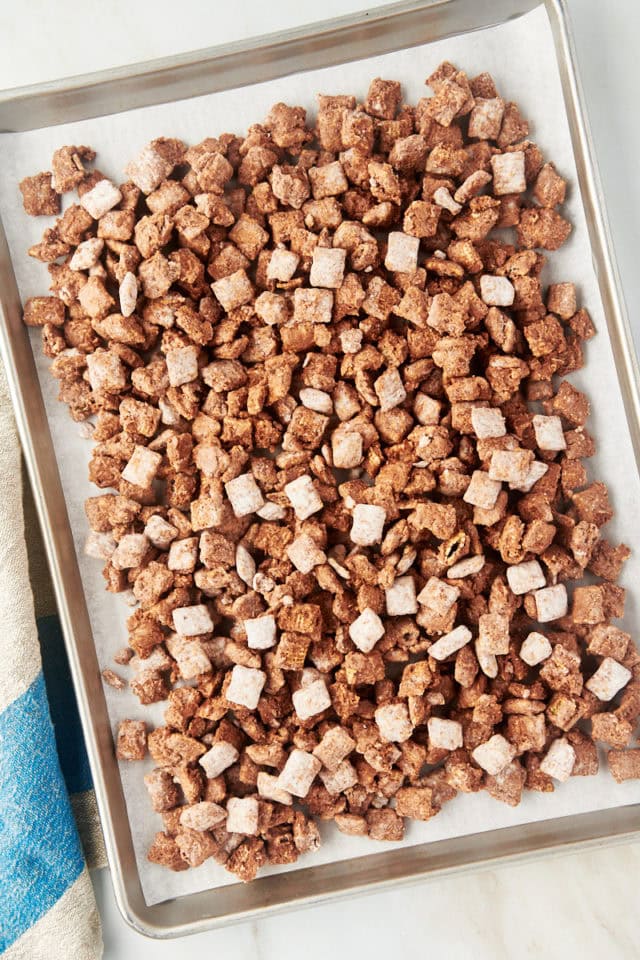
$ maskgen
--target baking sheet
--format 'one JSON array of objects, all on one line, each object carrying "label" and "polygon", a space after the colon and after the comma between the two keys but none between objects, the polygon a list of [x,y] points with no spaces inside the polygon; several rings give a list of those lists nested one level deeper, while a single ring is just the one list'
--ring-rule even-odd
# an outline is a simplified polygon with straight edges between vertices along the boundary
[{"label": "baking sheet", "polygon": [[[229,130],[241,134],[265,116],[270,106],[279,100],[304,105],[312,115],[318,93],[353,93],[362,99],[372,76],[401,79],[406,102],[414,103],[425,94],[424,79],[442,59],[451,59],[471,75],[489,69],[503,97],[517,101],[531,125],[531,135],[571,184],[565,213],[575,226],[570,242],[552,256],[543,276],[545,282],[573,280],[600,333],[587,347],[587,367],[571,379],[591,395],[593,413],[588,426],[598,441],[598,452],[591,462],[590,476],[607,482],[617,515],[606,530],[612,542],[623,538],[636,552],[625,568],[623,586],[638,582],[640,571],[640,527],[623,520],[633,516],[640,497],[640,481],[633,455],[591,257],[551,33],[544,8],[501,26],[401,52],[190,100],[32,132],[0,135],[0,205],[22,298],[45,292],[49,278],[43,265],[26,257],[26,248],[39,239],[48,218],[27,218],[16,185],[23,176],[48,168],[53,150],[64,143],[88,143],[98,151],[97,166],[116,181],[123,179],[123,166],[154,136],[178,136],[190,143]],[[596,778],[575,778],[557,788],[554,795],[526,794],[519,808],[511,809],[484,794],[460,795],[429,823],[408,823],[405,841],[393,845],[341,835],[331,824],[322,824],[323,846],[319,852],[298,862],[303,867],[377,853],[393,847],[438,840],[509,826],[640,802],[640,782],[616,786],[604,769]],[[82,549],[87,530],[83,507],[85,499],[97,492],[85,477],[91,446],[56,398],[57,384],[51,377],[35,330],[33,347],[57,456],[100,665],[110,666],[114,652],[126,642],[125,620],[129,611],[121,598],[104,592],[100,561],[85,559]],[[144,897],[149,905],[192,892],[238,882],[213,861],[178,875],[146,862],[146,851],[156,830],[161,829],[161,818],[151,812],[141,777],[153,763],[120,765]],[[105,689],[112,727],[127,716],[162,723],[163,704],[142,708],[131,692]],[[629,594],[625,624],[635,635],[638,622],[638,599]],[[264,873],[296,869],[296,865],[272,868]]]}]

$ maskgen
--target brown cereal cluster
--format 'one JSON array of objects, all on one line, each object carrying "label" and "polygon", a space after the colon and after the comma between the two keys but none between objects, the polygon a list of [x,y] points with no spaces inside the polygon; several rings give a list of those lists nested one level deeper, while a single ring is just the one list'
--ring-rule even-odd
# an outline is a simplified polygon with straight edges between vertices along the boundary
[{"label": "brown cereal cluster", "polygon": [[[79,195],[29,253],[48,264],[52,296],[32,297],[25,306],[24,323],[42,327],[44,347],[73,419],[92,423],[91,480],[105,492],[87,501],[88,554],[103,561],[106,590],[123,593],[133,608],[128,620],[129,647],[115,654],[141,704],[165,702],[165,724],[149,733],[140,721],[125,721],[118,734],[118,757],[136,761],[148,750],[157,767],[145,777],[153,809],[163,820],[149,859],[179,871],[213,857],[246,881],[265,863],[288,863],[320,843],[314,818],[332,820],[346,834],[398,841],[406,818],[429,820],[458,792],[481,791],[514,806],[525,789],[547,792],[568,778],[597,772],[596,741],[609,745],[611,770],[617,781],[640,775],[640,750],[627,750],[640,710],[640,662],[629,635],[611,623],[623,615],[624,591],[614,584],[630,551],[603,535],[612,511],[604,484],[590,481],[583,463],[596,449],[588,429],[589,401],[564,377],[583,365],[583,343],[595,332],[571,282],[543,286],[544,250],[558,249],[572,229],[560,212],[567,184],[528,137],[528,124],[485,74],[472,79],[444,62],[427,81],[434,93],[413,107],[403,104],[399,82],[375,79],[363,104],[351,96],[320,96],[315,128],[302,108],[278,104],[243,137],[225,134],[188,148],[176,139],[155,139],[127,168],[128,181],[118,186],[92,168],[93,150],[69,145],[56,152],[51,170],[21,184],[28,213],[58,213],[60,194],[76,188]],[[104,681],[119,688],[122,677],[107,669]]]}]

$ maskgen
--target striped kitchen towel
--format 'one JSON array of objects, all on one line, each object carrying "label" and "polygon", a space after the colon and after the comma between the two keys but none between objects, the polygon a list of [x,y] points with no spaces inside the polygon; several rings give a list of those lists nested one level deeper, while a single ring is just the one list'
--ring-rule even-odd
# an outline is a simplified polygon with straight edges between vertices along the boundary
[{"label": "striped kitchen towel", "polygon": [[[0,510],[0,954],[7,960],[94,960],[102,955],[99,917],[59,759],[42,664],[25,537],[20,452],[3,370],[0,364],[0,489],[3,495]],[[55,619],[40,625],[44,648],[58,642]],[[67,757],[69,768],[75,768],[79,786],[88,785],[76,757]],[[65,700],[72,696],[71,687],[67,687]]]}]

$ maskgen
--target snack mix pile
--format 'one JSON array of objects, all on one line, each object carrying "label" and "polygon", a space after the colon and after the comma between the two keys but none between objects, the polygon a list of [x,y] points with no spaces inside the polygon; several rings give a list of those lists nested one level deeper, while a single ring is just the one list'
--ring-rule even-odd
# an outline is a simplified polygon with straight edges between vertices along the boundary
[{"label": "snack mix pile", "polygon": [[[123,761],[151,756],[157,766],[145,778],[153,810],[163,818],[148,859],[179,871],[213,858],[246,882],[265,864],[288,864],[320,844],[315,818],[333,821],[344,834],[398,841],[406,818],[428,820],[457,794],[481,791],[516,806],[524,790],[549,792],[568,778],[598,772],[597,742],[608,745],[608,768],[617,782],[640,776],[640,749],[628,749],[640,710],[640,660],[629,635],[611,623],[623,615],[624,590],[614,584],[630,551],[601,535],[612,514],[605,484],[588,479],[583,460],[594,454],[587,397],[562,377],[583,366],[583,345],[595,332],[571,282],[541,285],[544,255],[565,243],[572,228],[559,212],[567,185],[531,140],[516,104],[501,99],[488,73],[471,80],[446,61],[427,80],[434,93],[407,107],[396,81],[374,79],[362,105],[352,96],[320,96],[316,125],[308,127],[305,109],[279,103],[242,138],[228,133],[188,148],[177,139],[154,139],[126,169],[128,181],[118,186],[90,165],[96,154],[86,146],[64,146],[53,155],[52,169],[21,182],[26,213],[58,215],[61,193],[79,194],[29,254],[48,264],[52,295],[28,299],[23,321],[39,328],[63,400],[94,441],[89,479],[106,492],[87,500],[88,555],[104,561],[105,586],[130,602],[129,646],[115,655],[141,705],[166,702],[165,725],[150,731],[140,718],[119,725],[116,754]],[[121,674],[106,668],[105,682],[123,689]]]}]

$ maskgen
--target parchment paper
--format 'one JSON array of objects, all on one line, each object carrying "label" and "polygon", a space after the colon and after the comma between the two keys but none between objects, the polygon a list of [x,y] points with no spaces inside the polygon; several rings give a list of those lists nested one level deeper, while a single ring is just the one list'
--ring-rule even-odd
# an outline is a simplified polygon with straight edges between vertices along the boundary
[{"label": "parchment paper", "polygon": [[[49,278],[43,265],[26,257],[26,248],[38,240],[48,219],[25,216],[16,184],[23,176],[48,169],[53,150],[64,144],[89,144],[98,151],[96,165],[116,182],[123,179],[123,166],[151,139],[160,135],[181,137],[191,144],[228,130],[242,135],[250,124],[261,120],[277,100],[303,105],[313,115],[317,93],[352,93],[362,99],[373,76],[402,80],[405,102],[414,103],[425,94],[424,78],[446,57],[472,76],[486,69],[493,74],[501,95],[518,103],[531,125],[531,135],[571,184],[564,213],[575,226],[570,242],[551,256],[543,278],[547,282],[571,280],[577,283],[580,302],[589,309],[599,332],[587,348],[587,367],[572,379],[591,396],[593,413],[588,426],[599,446],[590,466],[590,477],[606,481],[617,513],[606,534],[614,542],[624,539],[636,552],[625,568],[622,584],[630,589],[640,578],[640,525],[637,521],[640,488],[602,307],[593,267],[550,28],[543,7],[503,26],[401,52],[295,76],[247,88],[43,130],[0,136],[0,203],[22,298],[46,292]],[[487,794],[460,795],[429,823],[408,823],[405,841],[394,845],[341,835],[332,825],[322,825],[323,845],[318,853],[299,862],[305,866],[382,852],[392,846],[410,845],[519,824],[640,802],[640,781],[616,786],[605,769],[596,777],[571,779],[550,795],[528,792],[515,810],[491,799]],[[66,407],[56,401],[57,384],[51,377],[35,331],[33,345],[72,526],[100,664],[110,666],[114,652],[126,642],[125,619],[129,612],[121,598],[104,592],[100,561],[85,559],[82,548],[87,531],[83,505],[86,498],[97,493],[86,478],[91,446],[68,416]],[[155,831],[162,828],[160,817],[152,813],[142,779],[151,762],[120,765],[144,895],[149,904],[200,890],[238,882],[213,860],[179,875],[147,862],[145,855]],[[113,730],[127,716],[162,723],[163,704],[142,708],[132,693],[105,688]],[[638,595],[628,591],[626,626],[637,636]],[[271,868],[277,872],[295,867]]]}]

